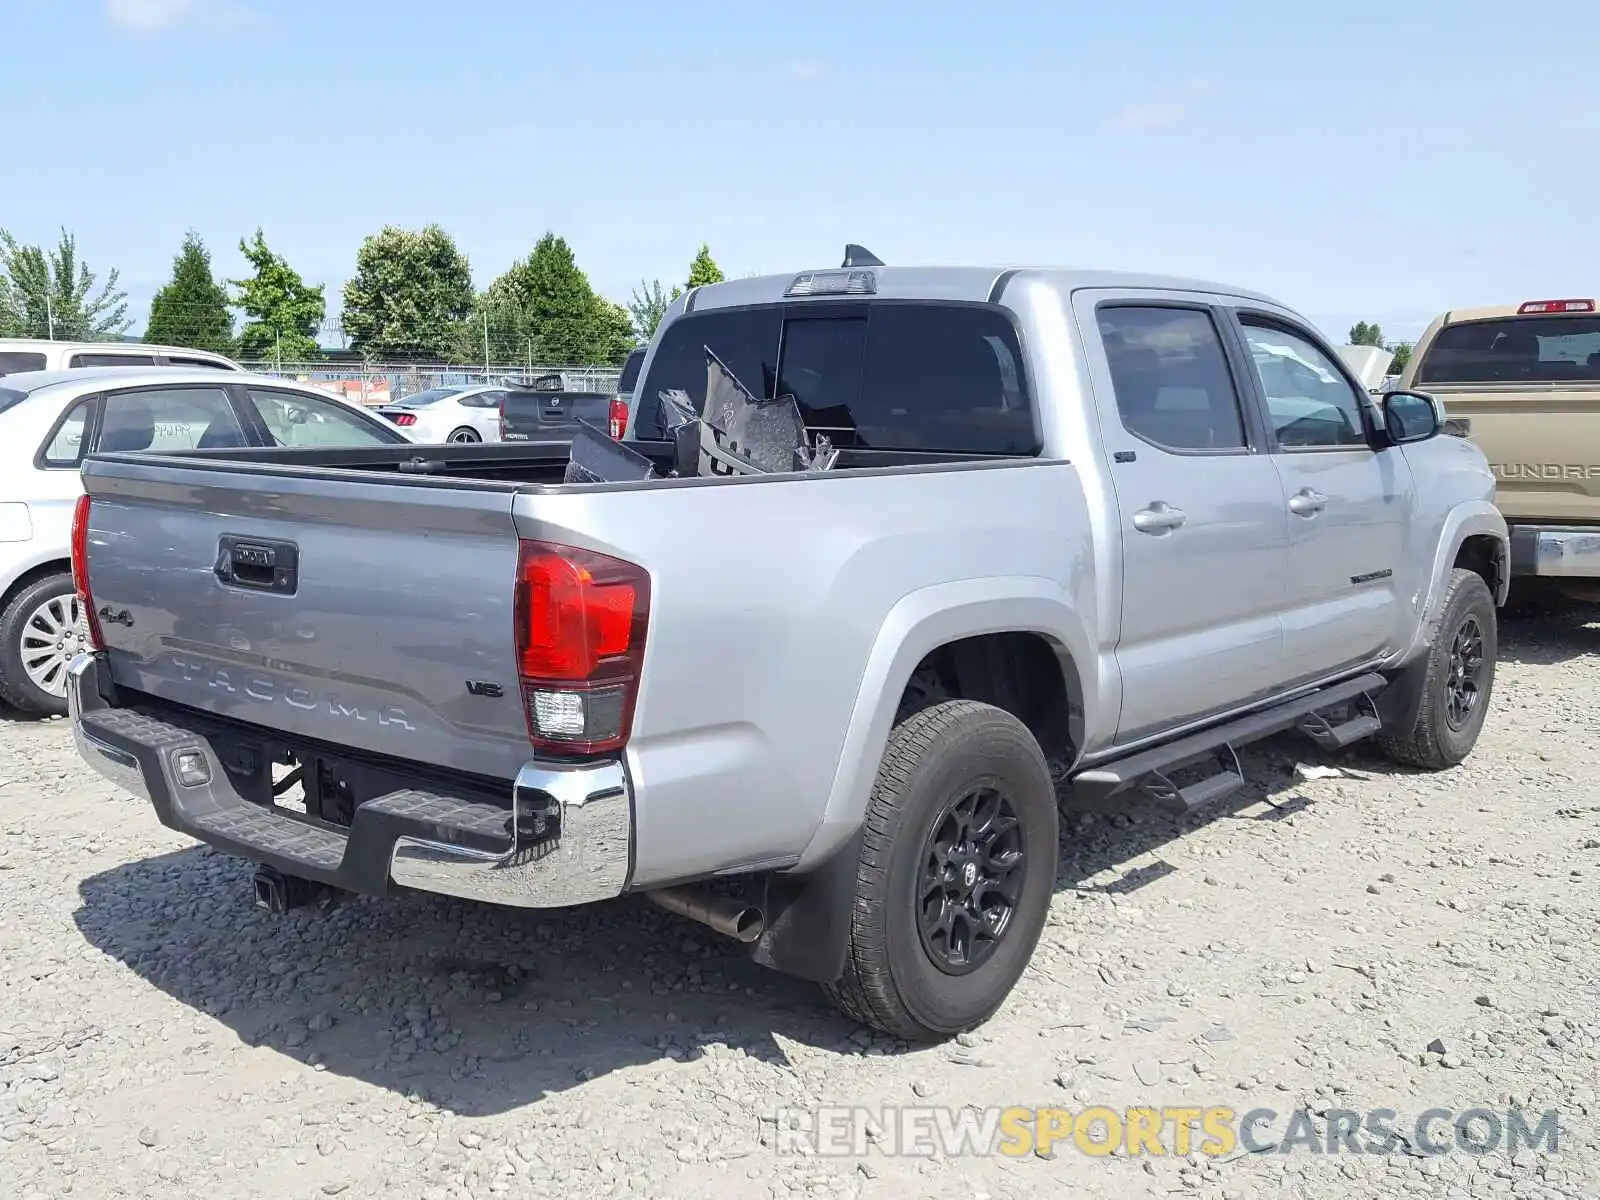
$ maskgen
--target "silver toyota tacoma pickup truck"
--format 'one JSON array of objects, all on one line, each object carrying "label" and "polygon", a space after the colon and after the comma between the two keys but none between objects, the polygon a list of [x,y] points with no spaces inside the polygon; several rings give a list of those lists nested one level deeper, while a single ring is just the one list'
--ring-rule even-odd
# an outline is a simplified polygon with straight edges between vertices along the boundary
[{"label": "silver toyota tacoma pickup truck", "polygon": [[[1237,746],[1291,729],[1330,750],[1372,737],[1398,762],[1443,770],[1472,752],[1490,703],[1508,539],[1485,458],[1470,441],[1440,434],[1441,409],[1419,392],[1370,397],[1308,321],[1266,295],[1178,278],[1049,270],[873,266],[723,282],[680,297],[652,341],[621,444],[661,468],[654,478],[567,483],[568,446],[548,444],[96,454],[86,462],[72,556],[93,649],[73,660],[69,697],[78,748],[91,765],[152,804],[163,824],[258,864],[256,902],[281,910],[324,888],[378,896],[416,890],[523,907],[569,907],[636,893],[745,943],[759,963],[819,983],[857,1020],[906,1039],[938,1040],[983,1022],[1005,1001],[1041,936],[1058,873],[1059,799],[1146,795],[1179,812],[1218,801],[1243,786]],[[726,477],[673,476],[665,410],[673,396],[704,405],[711,355],[759,397],[789,397],[838,452],[831,469]]]}]

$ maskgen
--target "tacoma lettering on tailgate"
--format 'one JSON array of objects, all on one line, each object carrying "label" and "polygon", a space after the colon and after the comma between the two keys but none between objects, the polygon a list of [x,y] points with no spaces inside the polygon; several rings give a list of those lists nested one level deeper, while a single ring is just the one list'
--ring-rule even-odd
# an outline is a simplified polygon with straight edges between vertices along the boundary
[{"label": "tacoma lettering on tailgate", "polygon": [[172,661],[181,673],[185,682],[202,684],[211,690],[231,695],[241,695],[255,701],[269,704],[280,703],[305,711],[325,712],[330,717],[360,721],[372,721],[381,726],[391,726],[410,731],[416,730],[404,710],[396,706],[363,706],[347,702],[335,693],[316,692],[303,686],[283,683],[242,669],[214,666],[204,662],[175,656]]}]

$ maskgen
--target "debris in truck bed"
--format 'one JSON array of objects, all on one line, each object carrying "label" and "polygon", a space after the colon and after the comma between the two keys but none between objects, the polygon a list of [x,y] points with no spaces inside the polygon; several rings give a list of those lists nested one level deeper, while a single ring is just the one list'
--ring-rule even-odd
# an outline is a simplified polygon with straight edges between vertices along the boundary
[{"label": "debris in truck bed", "polygon": [[565,483],[618,482],[644,480],[658,477],[649,459],[612,438],[606,433],[580,418],[569,449],[570,458],[564,477]]},{"label": "debris in truck bed", "polygon": [[[839,454],[824,434],[811,439],[793,395],[761,400],[746,388],[709,347],[705,347],[707,374],[705,417],[698,415],[692,399],[680,389],[664,390],[659,393],[664,423],[675,446],[673,477],[704,477],[831,470]],[[621,481],[660,478],[648,459],[614,442],[581,420],[566,475],[566,482]]]}]

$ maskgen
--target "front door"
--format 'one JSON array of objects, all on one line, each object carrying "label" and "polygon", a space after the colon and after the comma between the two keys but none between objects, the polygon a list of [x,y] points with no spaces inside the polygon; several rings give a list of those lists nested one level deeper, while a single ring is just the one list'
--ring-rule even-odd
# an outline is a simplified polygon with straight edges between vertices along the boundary
[{"label": "front door", "polygon": [[1121,528],[1122,572],[1120,628],[1115,651],[1123,689],[1116,742],[1125,743],[1268,695],[1281,679],[1283,650],[1280,611],[1284,597],[1288,531],[1279,478],[1261,442],[1263,429],[1246,407],[1219,328],[1219,314],[1204,304],[1082,292],[1076,300]]},{"label": "front door", "polygon": [[1238,315],[1269,424],[1289,529],[1289,588],[1283,615],[1286,664],[1293,682],[1307,681],[1364,665],[1394,648],[1409,602],[1399,591],[1406,578],[1407,532],[1415,498],[1412,474],[1402,453],[1375,438],[1375,419],[1361,389],[1309,332],[1279,317],[1244,313]]}]

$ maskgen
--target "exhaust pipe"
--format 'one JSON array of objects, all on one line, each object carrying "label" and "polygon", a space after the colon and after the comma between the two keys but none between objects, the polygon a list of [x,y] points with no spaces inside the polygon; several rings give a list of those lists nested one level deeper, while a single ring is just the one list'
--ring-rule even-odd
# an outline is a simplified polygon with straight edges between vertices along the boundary
[{"label": "exhaust pipe", "polygon": [[646,892],[647,897],[659,907],[702,924],[724,935],[746,944],[756,941],[764,931],[764,914],[760,908],[729,897],[708,896],[685,888],[665,888]]}]

